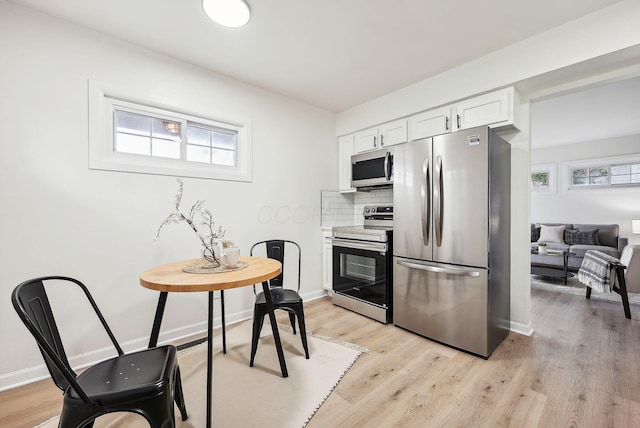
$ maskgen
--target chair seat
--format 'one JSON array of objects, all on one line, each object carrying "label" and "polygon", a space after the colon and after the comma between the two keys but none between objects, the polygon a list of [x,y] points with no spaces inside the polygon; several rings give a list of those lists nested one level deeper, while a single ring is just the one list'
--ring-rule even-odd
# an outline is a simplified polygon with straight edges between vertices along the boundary
[{"label": "chair seat", "polygon": [[[80,374],[77,378],[78,383],[89,397],[105,404],[112,400],[117,401],[128,400],[138,396],[146,396],[155,391],[160,393],[168,382],[173,369],[176,352],[176,346],[169,345],[112,358],[101,362],[89,368]],[[79,399],[78,395],[70,388],[67,397]]]},{"label": "chair seat", "polygon": [[[275,288],[270,290],[272,299],[274,305],[292,303],[301,302],[302,300],[298,293],[296,291],[289,289]],[[256,304],[266,304],[266,300],[263,292],[258,294],[256,300]]]}]

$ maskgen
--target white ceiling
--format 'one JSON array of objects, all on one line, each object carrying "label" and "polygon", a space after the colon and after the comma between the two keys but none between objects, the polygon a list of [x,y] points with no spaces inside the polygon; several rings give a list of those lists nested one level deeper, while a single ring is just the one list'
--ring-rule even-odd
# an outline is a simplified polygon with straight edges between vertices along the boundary
[{"label": "white ceiling", "polygon": [[129,42],[217,72],[256,86],[335,112],[339,112],[420,81],[494,51],[615,3],[620,0],[448,0],[248,0],[253,13],[248,25],[239,29],[223,28],[204,17],[199,0],[11,0],[16,3],[81,25]]},{"label": "white ceiling", "polygon": [[531,144],[533,148],[543,148],[552,146],[600,140],[623,136],[640,134],[640,77],[626,80],[613,82],[531,103]]}]

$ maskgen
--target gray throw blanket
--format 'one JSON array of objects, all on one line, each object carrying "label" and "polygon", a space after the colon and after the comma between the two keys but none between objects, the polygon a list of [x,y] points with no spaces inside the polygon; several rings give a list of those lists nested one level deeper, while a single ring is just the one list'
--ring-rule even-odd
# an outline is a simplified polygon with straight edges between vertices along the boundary
[{"label": "gray throw blanket", "polygon": [[580,282],[588,286],[592,289],[599,292],[610,292],[614,289],[615,275],[613,275],[614,263],[620,260],[597,250],[588,250],[585,254],[580,268],[578,272],[578,278]]}]

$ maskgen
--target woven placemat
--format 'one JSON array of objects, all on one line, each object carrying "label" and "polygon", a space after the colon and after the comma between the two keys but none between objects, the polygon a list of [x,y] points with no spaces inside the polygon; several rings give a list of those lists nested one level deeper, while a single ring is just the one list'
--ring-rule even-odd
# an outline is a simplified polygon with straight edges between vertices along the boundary
[{"label": "woven placemat", "polygon": [[182,270],[187,273],[202,274],[211,274],[228,272],[240,270],[245,268],[249,265],[246,262],[240,261],[238,263],[235,267],[231,268],[220,264],[220,266],[213,268],[211,262],[206,261],[188,265],[183,267]]}]

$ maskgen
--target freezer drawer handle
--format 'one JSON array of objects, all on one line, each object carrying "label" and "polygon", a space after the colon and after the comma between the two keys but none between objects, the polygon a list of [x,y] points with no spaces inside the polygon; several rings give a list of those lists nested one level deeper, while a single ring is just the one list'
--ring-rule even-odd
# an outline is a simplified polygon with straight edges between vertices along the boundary
[{"label": "freezer drawer handle", "polygon": [[480,272],[476,271],[459,268],[445,268],[437,266],[426,265],[404,261],[398,261],[397,264],[410,268],[428,271],[432,272],[463,276],[476,277],[480,277]]}]

